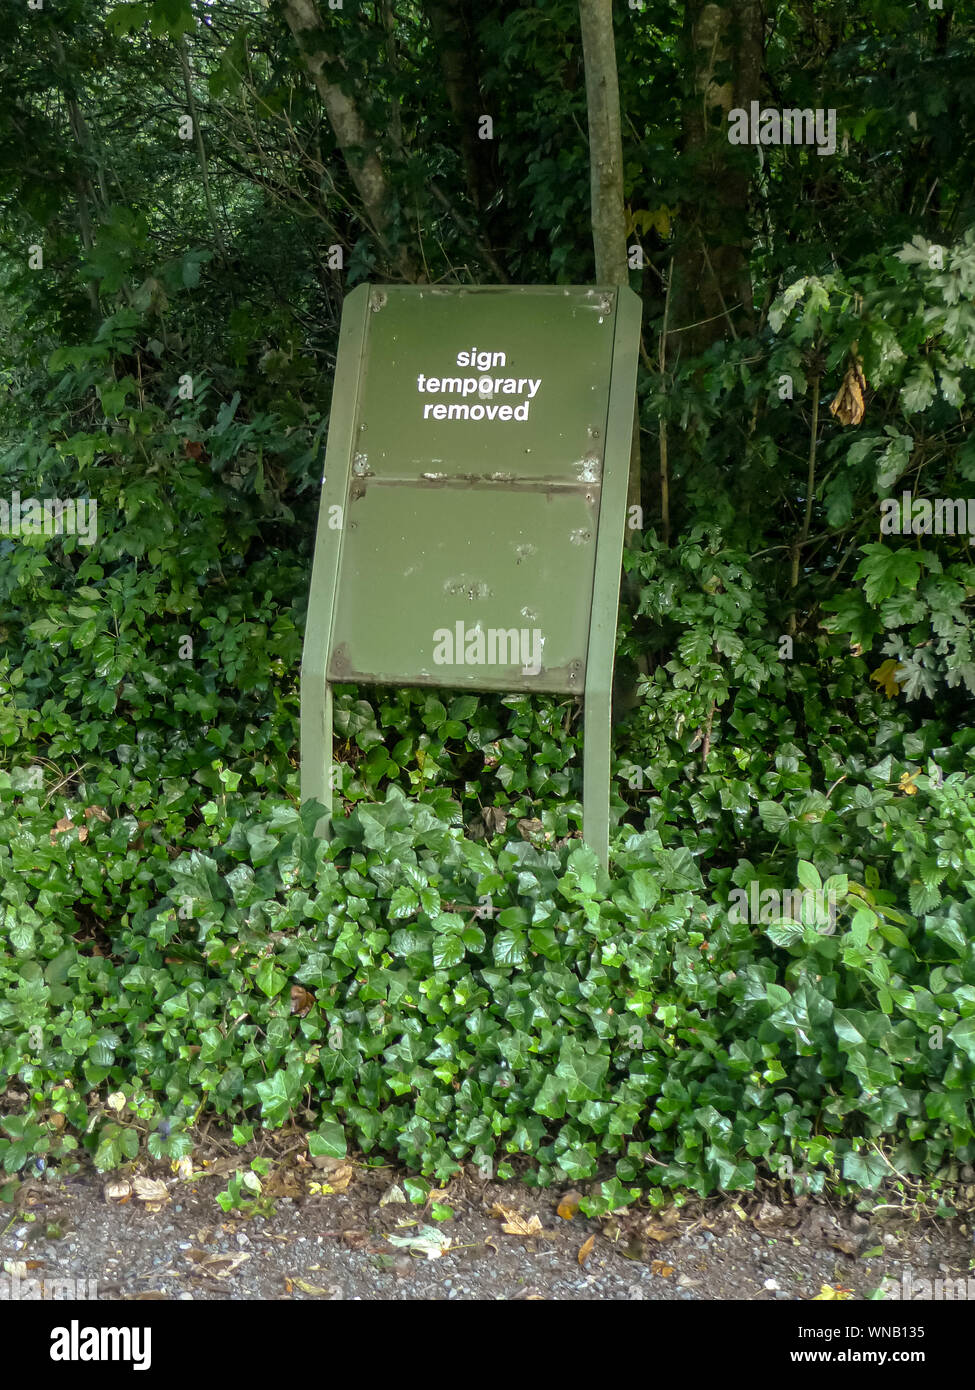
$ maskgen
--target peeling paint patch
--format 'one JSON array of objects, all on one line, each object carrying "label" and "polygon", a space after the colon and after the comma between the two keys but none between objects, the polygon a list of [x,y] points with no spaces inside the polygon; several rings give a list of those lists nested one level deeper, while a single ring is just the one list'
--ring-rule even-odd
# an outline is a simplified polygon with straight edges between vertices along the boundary
[{"label": "peeling paint patch", "polygon": [[453,597],[462,597],[472,602],[486,600],[492,596],[492,591],[489,585],[481,581],[475,581],[463,578],[453,578],[447,580],[444,585],[444,592]]},{"label": "peeling paint patch", "polygon": [[573,465],[581,482],[590,483],[598,481],[600,474],[600,460],[595,454],[588,454]]}]

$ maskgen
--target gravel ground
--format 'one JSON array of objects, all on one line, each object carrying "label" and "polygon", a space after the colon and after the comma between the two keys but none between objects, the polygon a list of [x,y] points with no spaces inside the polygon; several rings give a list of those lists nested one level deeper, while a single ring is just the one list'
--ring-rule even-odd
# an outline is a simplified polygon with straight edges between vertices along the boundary
[{"label": "gravel ground", "polygon": [[967,1218],[946,1222],[886,1208],[864,1211],[770,1192],[692,1202],[660,1212],[632,1211],[595,1221],[581,1216],[568,1189],[535,1190],[516,1182],[490,1182],[471,1169],[421,1207],[404,1198],[405,1173],[392,1167],[372,1168],[352,1160],[310,1159],[298,1131],[261,1146],[275,1165],[263,1184],[274,1210],[242,1216],[222,1211],[215,1197],[255,1150],[235,1153],[231,1144],[211,1138],[178,1173],[163,1163],[107,1175],[89,1172],[61,1182],[28,1180],[0,1216],[0,1298],[52,1296],[24,1288],[23,1280],[94,1279],[99,1300],[344,1299],[379,1300],[805,1300],[823,1296],[823,1287],[860,1300],[889,1280],[968,1277],[974,1252]]}]

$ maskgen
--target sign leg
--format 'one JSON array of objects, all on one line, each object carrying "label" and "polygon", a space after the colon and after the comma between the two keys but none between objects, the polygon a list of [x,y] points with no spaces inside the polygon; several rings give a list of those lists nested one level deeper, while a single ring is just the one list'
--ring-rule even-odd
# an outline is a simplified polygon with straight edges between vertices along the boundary
[{"label": "sign leg", "polygon": [[583,820],[583,834],[585,842],[596,854],[603,868],[608,870],[609,854],[609,811],[611,744],[611,696],[609,687],[601,684],[587,692],[584,709]]},{"label": "sign leg", "polygon": [[333,763],[333,701],[331,684],[314,677],[303,678],[302,687],[300,730],[301,736],[301,782],[300,797],[302,804],[313,799],[318,801],[327,809],[316,825],[315,835],[330,839],[333,789],[337,768]]},{"label": "sign leg", "polygon": [[323,737],[324,793],[320,799],[326,808],[326,813],[319,821],[316,827],[316,835],[323,838],[331,838],[331,822],[333,807],[333,795],[336,777],[340,770],[333,757],[333,695],[331,682],[326,681],[324,686],[323,705]]}]

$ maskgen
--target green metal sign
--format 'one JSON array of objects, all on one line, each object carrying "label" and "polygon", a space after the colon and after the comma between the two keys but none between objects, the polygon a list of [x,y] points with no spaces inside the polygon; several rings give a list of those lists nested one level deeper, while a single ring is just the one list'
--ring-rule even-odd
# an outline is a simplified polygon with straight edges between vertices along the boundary
[{"label": "green metal sign", "polygon": [[358,287],[344,303],[302,666],[301,740],[302,797],[333,806],[331,685],[344,682],[572,693],[584,696],[584,836],[605,864],[608,857],[610,701],[640,324],[640,300],[631,290],[569,287]]}]

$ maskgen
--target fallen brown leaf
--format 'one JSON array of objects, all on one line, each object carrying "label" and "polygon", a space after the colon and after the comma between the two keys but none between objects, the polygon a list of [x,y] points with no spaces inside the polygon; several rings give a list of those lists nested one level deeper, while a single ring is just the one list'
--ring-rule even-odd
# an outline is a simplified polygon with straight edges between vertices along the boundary
[{"label": "fallen brown leaf", "polygon": [[658,1243],[672,1239],[677,1233],[680,1218],[678,1209],[673,1206],[650,1218],[642,1225],[641,1232],[643,1236]]},{"label": "fallen brown leaf", "polygon": [[542,1233],[543,1229],[539,1217],[534,1213],[527,1219],[515,1210],[505,1207],[497,1202],[491,1209],[490,1216],[502,1220],[502,1230],[506,1233],[518,1236],[530,1236]]},{"label": "fallen brown leaf", "polygon": [[118,1179],[113,1179],[106,1182],[103,1188],[103,1195],[106,1202],[121,1203],[127,1202],[133,1193],[129,1181]]},{"label": "fallen brown leaf", "polygon": [[208,1256],[200,1262],[202,1268],[219,1279],[227,1278],[243,1263],[250,1258],[250,1254],[246,1252],[238,1252],[233,1254],[216,1254]]},{"label": "fallen brown leaf", "polygon": [[577,1257],[580,1267],[584,1267],[592,1252],[594,1246],[595,1236],[594,1234],[587,1239],[579,1249]]},{"label": "fallen brown leaf", "polygon": [[756,1227],[769,1226],[783,1223],[786,1214],[781,1207],[764,1199],[758,1209],[751,1214],[751,1220]]},{"label": "fallen brown leaf", "polygon": [[667,1279],[674,1271],[674,1266],[668,1265],[664,1262],[660,1260],[653,1260],[651,1263],[651,1273]]},{"label": "fallen brown leaf", "polygon": [[[57,822],[50,832],[50,841],[52,845],[56,845],[58,835],[69,831],[76,828],[74,822],[68,817],[64,817]],[[78,827],[78,838],[80,843],[84,843],[88,837],[88,831],[86,826]]]},{"label": "fallen brown leaf", "polygon": [[858,1243],[840,1230],[826,1235],[826,1244],[830,1247],[849,1256],[856,1256],[858,1249]]},{"label": "fallen brown leaf", "polygon": [[322,1174],[323,1186],[327,1186],[331,1193],[340,1193],[345,1191],[351,1182],[355,1172],[354,1166],[346,1161],[326,1156],[314,1156],[311,1161],[314,1167]]},{"label": "fallen brown leaf", "polygon": [[516,821],[516,828],[523,839],[528,840],[546,834],[544,826],[541,820],[537,818],[523,818]]},{"label": "fallen brown leaf", "polygon": [[288,1198],[293,1199],[303,1195],[305,1190],[303,1183],[295,1170],[291,1169],[277,1169],[267,1176],[263,1184],[263,1190],[266,1195],[273,1198]]},{"label": "fallen brown leaf", "polygon": [[307,1015],[315,1003],[315,996],[302,986],[297,984],[291,986],[290,994],[291,1006],[291,1013],[303,1017]]},{"label": "fallen brown leaf", "polygon": [[369,1234],[364,1231],[351,1229],[341,1231],[340,1239],[344,1245],[353,1250],[362,1248],[369,1244],[370,1240]]},{"label": "fallen brown leaf", "polygon": [[165,1183],[158,1179],[136,1176],[132,1182],[132,1188],[136,1197],[148,1204],[160,1204],[166,1202],[171,1198]]}]

